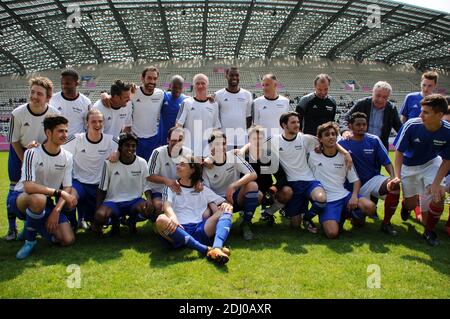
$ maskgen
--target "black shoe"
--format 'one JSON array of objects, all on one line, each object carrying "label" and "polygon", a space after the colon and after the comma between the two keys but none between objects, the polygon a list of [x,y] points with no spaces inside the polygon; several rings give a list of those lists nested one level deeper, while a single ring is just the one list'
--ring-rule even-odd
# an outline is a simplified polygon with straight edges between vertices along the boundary
[{"label": "black shoe", "polygon": [[401,218],[403,221],[407,221],[409,219],[411,211],[408,210],[402,207],[401,210]]},{"label": "black shoe", "polygon": [[110,234],[111,237],[115,237],[115,236],[119,237],[120,235],[120,224],[118,223],[113,223],[112,226]]},{"label": "black shoe", "polygon": [[433,231],[431,231],[425,230],[423,234],[423,238],[426,240],[429,245],[434,247],[435,246],[439,245],[439,241],[437,239],[437,234]]},{"label": "black shoe", "polygon": [[266,221],[268,226],[272,227],[274,224],[275,220],[274,216],[270,214],[265,212],[266,211],[262,211],[261,214],[261,218],[259,218],[263,221]]},{"label": "black shoe", "polygon": [[382,223],[380,228],[382,232],[386,233],[387,234],[392,236],[396,236],[398,234],[396,230],[395,230],[391,224],[386,224]]}]

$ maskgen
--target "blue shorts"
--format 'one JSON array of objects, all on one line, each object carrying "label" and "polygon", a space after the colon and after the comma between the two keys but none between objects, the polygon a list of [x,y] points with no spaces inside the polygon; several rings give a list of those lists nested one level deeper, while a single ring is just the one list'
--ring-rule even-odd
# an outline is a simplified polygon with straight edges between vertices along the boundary
[{"label": "blue shorts", "polygon": [[[10,182],[14,184],[16,183],[20,180],[21,176],[22,161],[19,159],[11,143],[10,145],[8,161],[8,173]],[[24,152],[27,149],[23,148]]]},{"label": "blue shorts", "polygon": [[196,224],[196,223],[183,224],[184,230],[189,234],[195,239],[201,243],[205,245],[207,245],[211,246],[213,242],[214,237],[208,237],[204,230],[205,224],[207,220],[203,220],[202,222]]},{"label": "blue shorts", "polygon": [[292,198],[286,205],[283,210],[285,211],[286,215],[290,217],[300,215],[298,214],[303,213],[311,196],[312,191],[317,187],[323,187],[321,183],[316,180],[311,181],[300,181],[288,182],[287,185],[292,188],[293,194]]},{"label": "blue shorts", "polygon": [[86,184],[79,181],[74,178],[72,182],[72,187],[77,191],[78,195],[78,201],[77,208],[79,216],[82,216],[85,220],[93,222],[93,217],[96,210],[96,197],[98,185],[90,184]]},{"label": "blue shorts", "polygon": [[[336,223],[340,223],[341,219],[342,216],[347,217],[350,213],[347,208],[347,205],[350,199],[351,199],[352,193],[349,193],[347,196],[339,200],[328,202],[322,214],[319,215],[319,220],[322,225],[325,221],[329,221],[332,220],[338,222]],[[358,199],[359,198],[363,197],[360,195],[358,195]]]},{"label": "blue shorts", "polygon": [[158,148],[160,143],[159,137],[160,136],[156,135],[155,136],[147,138],[138,138],[138,143],[136,151],[136,155],[141,157],[145,159],[148,163],[148,161],[154,149]]},{"label": "blue shorts", "polygon": [[111,208],[113,213],[116,217],[121,217],[126,215],[130,215],[132,210],[134,209],[136,205],[142,202],[144,202],[144,198],[137,198],[135,199],[130,201],[118,202],[106,201],[101,205]]}]

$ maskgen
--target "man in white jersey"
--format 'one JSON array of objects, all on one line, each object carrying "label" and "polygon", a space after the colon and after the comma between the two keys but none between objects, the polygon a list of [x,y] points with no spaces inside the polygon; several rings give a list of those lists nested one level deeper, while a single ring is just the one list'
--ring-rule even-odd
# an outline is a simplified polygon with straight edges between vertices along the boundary
[{"label": "man in white jersey", "polygon": [[87,133],[80,133],[70,136],[62,148],[73,154],[73,175],[72,188],[74,196],[77,198],[78,224],[85,229],[89,227],[86,222],[92,222],[94,213],[96,208],[96,195],[101,176],[103,164],[112,152],[116,151],[118,140],[111,135],[102,133],[103,129],[103,116],[98,109],[91,109],[86,116]]},{"label": "man in white jersey", "polygon": [[[43,122],[46,115],[55,114],[59,114],[60,112],[48,104],[53,92],[53,85],[52,81],[44,77],[36,77],[29,80],[29,102],[18,107],[12,111],[8,138],[10,145],[8,163],[8,173],[10,181],[10,186],[7,199],[7,203],[12,191],[21,177],[21,169],[25,150],[32,147],[35,147],[44,142],[46,138],[43,128]],[[8,205],[7,207],[8,217],[8,232],[4,239],[8,241],[16,240],[17,234],[16,217],[14,213],[10,213]]]},{"label": "man in white jersey", "polygon": [[152,201],[156,211],[158,212],[162,211],[162,194],[165,187],[169,187],[173,191],[178,193],[181,189],[177,180],[176,171],[176,165],[181,155],[190,155],[192,151],[183,145],[184,137],[184,129],[177,127],[173,127],[168,131],[167,145],[161,146],[154,150],[148,162],[149,177],[146,179],[149,181],[152,193]]},{"label": "man in white jersey", "polygon": [[[75,237],[66,217],[61,211],[65,204],[69,209],[76,206],[76,198],[71,194],[72,176],[72,155],[59,147],[67,140],[67,119],[58,115],[48,115],[44,121],[44,129],[47,139],[44,143],[35,148],[28,149],[25,154],[21,178],[8,202],[11,211],[15,212],[20,219],[26,219],[25,236],[25,243],[16,255],[17,259],[26,259],[34,249],[37,243],[36,238],[37,232],[52,243],[58,243],[64,246],[73,244]],[[51,197],[56,197],[56,206]]]},{"label": "man in white jersey", "polygon": [[91,100],[82,93],[78,92],[77,87],[80,85],[78,72],[72,69],[66,69],[61,74],[61,87],[62,91],[54,94],[49,103],[60,111],[62,116],[66,117],[69,121],[69,136],[77,133],[81,133],[85,132],[85,121],[86,115],[92,105]]},{"label": "man in white jersey", "polygon": [[213,164],[206,167],[203,171],[203,178],[206,186],[213,190],[217,194],[226,199],[229,203],[233,205],[233,211],[238,212],[242,210],[244,214],[243,217],[242,232],[245,239],[250,240],[254,237],[251,228],[251,223],[255,210],[258,205],[258,186],[256,182],[257,175],[252,166],[233,150],[227,151],[227,138],[223,132],[216,130],[211,135],[208,141],[211,151],[210,158]]},{"label": "man in white jersey", "polygon": [[[317,153],[313,151],[309,153],[308,163],[316,179],[319,180],[325,189],[327,197],[327,204],[324,210],[319,216],[319,220],[327,237],[333,239],[338,237],[340,228],[342,227],[346,217],[361,219],[366,215],[373,215],[376,211],[376,205],[368,199],[363,197],[359,193],[361,183],[354,168],[347,170],[344,157],[337,149],[337,139],[339,132],[339,126],[333,122],[328,122],[318,126],[317,131],[317,136],[322,148],[322,153]],[[353,189],[350,193],[344,186],[346,179],[353,185]]]},{"label": "man in white jersey", "polygon": [[132,124],[132,111],[131,100],[133,92],[133,85],[129,83],[125,83],[117,79],[111,87],[111,97],[108,98],[109,107],[104,104],[102,100],[98,100],[93,107],[99,110],[104,116],[104,133],[118,137],[121,131],[129,132]]},{"label": "man in white jersey", "polygon": [[147,67],[142,73],[141,79],[142,85],[137,89],[135,94],[132,99],[132,105],[133,109],[132,114],[132,123],[131,130],[138,138],[138,145],[136,155],[141,157],[148,161],[153,150],[159,146],[158,127],[160,119],[161,109],[164,99],[164,91],[156,87],[156,82],[159,76],[159,70],[155,67]]},{"label": "man in white jersey", "polygon": [[[102,231],[102,227],[111,221],[113,227],[110,235],[118,235],[120,227],[118,221],[128,216],[128,224],[133,235],[136,231],[136,222],[149,218],[155,220],[152,217],[154,210],[152,205],[150,188],[146,179],[149,175],[146,161],[142,158],[135,155],[138,141],[136,136],[132,133],[122,133],[119,137],[118,147],[119,155],[119,161],[114,163],[108,160],[104,162],[101,178],[97,194],[97,209],[94,217],[93,230],[101,235]],[[142,199],[142,193],[145,193],[147,200]]]},{"label": "man in white jersey", "polygon": [[[327,203],[327,197],[324,189],[320,182],[316,179],[307,163],[307,154],[313,152],[319,145],[317,138],[311,135],[303,134],[299,132],[300,124],[299,114],[295,112],[288,112],[281,115],[279,122],[283,130],[283,134],[275,135],[268,141],[271,145],[272,153],[271,151],[272,160],[277,160],[275,156],[278,156],[280,165],[285,171],[288,186],[292,187],[293,193],[293,197],[284,208],[287,217],[291,217],[291,225],[297,228],[300,223],[300,217],[301,211],[305,206],[305,202],[309,200],[312,202],[312,207],[303,218],[304,227],[310,232],[317,233],[317,229],[312,221],[313,217],[322,213]],[[346,162],[351,163],[351,159],[350,154],[338,145],[339,152],[345,154]]]},{"label": "man in white jersey", "polygon": [[280,116],[284,113],[290,111],[289,99],[278,94],[277,89],[277,79],[275,75],[271,74],[265,74],[262,79],[262,84],[264,95],[253,100],[252,113],[253,124],[262,126],[266,131],[265,135],[269,138],[275,134],[281,134],[282,130],[279,125]]},{"label": "man in white jersey", "polygon": [[193,151],[193,155],[197,157],[205,157],[209,155],[208,138],[212,131],[221,127],[221,124],[219,118],[219,110],[217,102],[213,102],[209,99],[207,94],[209,81],[207,76],[203,74],[198,74],[194,76],[193,81],[195,96],[187,98],[182,103],[177,119],[176,125],[185,129],[185,145]]},{"label": "man in white jersey", "polygon": [[239,86],[240,76],[238,67],[232,67],[226,70],[226,77],[228,84],[227,88],[223,88],[215,93],[215,99],[219,106],[219,115],[222,128],[222,132],[226,133],[229,149],[234,148],[241,147],[247,142],[247,128],[251,126],[251,110],[253,98],[251,93]]}]

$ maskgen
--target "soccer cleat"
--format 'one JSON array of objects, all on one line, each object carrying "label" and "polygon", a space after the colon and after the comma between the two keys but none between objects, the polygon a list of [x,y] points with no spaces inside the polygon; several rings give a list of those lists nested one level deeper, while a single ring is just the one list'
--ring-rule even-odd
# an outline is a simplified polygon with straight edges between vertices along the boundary
[{"label": "soccer cleat", "polygon": [[12,228],[14,229],[9,229],[7,233],[4,237],[4,240],[8,242],[16,240],[18,233],[16,228]]},{"label": "soccer cleat", "polygon": [[386,224],[382,223],[380,228],[382,232],[386,233],[387,234],[392,236],[396,236],[398,234],[396,230],[395,230],[391,224]]},{"label": "soccer cleat", "polygon": [[250,223],[246,222],[244,222],[242,226],[242,228],[243,236],[245,240],[252,240],[253,238],[253,233],[251,229]]},{"label": "soccer cleat", "polygon": [[28,257],[34,249],[35,245],[36,245],[37,241],[27,241],[26,239],[25,243],[19,251],[17,252],[16,257],[17,259],[22,260]]},{"label": "soccer cleat", "polygon": [[265,221],[267,222],[268,226],[273,226],[275,222],[275,217],[272,215],[268,213],[264,210],[262,211],[261,212],[261,216],[260,220]]},{"label": "soccer cleat", "polygon": [[209,261],[212,261],[219,264],[224,264],[228,262],[229,260],[229,256],[220,248],[216,248],[208,247],[208,250],[206,256]]},{"label": "soccer cleat", "polygon": [[79,223],[79,228],[80,228],[86,231],[89,231],[91,228],[88,222],[84,220],[81,220]]},{"label": "soccer cleat", "polygon": [[439,241],[437,239],[437,234],[433,231],[431,231],[425,230],[423,234],[423,238],[426,240],[429,245],[434,247],[435,246],[439,245]]},{"label": "soccer cleat", "polygon": [[410,211],[402,207],[401,210],[401,218],[403,221],[407,221],[410,216]]},{"label": "soccer cleat", "polygon": [[304,229],[311,233],[316,234],[318,233],[318,229],[317,228],[313,222],[309,220],[303,220],[303,225]]}]

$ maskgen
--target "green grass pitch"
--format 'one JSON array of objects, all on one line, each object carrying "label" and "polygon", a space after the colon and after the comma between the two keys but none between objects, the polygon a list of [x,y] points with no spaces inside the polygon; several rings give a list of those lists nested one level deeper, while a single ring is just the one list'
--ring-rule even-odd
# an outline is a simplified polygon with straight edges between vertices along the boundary
[{"label": "green grass pitch", "polygon": [[[289,228],[287,222],[277,215],[276,225],[271,229],[259,221],[259,207],[254,220],[255,239],[250,242],[244,241],[239,232],[239,217],[235,215],[233,228],[227,243],[232,249],[230,262],[222,267],[214,265],[188,249],[172,251],[165,246],[154,232],[150,223],[140,225],[136,237],[129,237],[126,227],[122,231],[122,238],[108,238],[96,239],[92,234],[79,231],[74,246],[66,248],[55,247],[40,239],[34,253],[26,261],[16,261],[15,254],[23,243],[19,242],[10,243],[0,240],[0,298],[450,298],[450,238],[443,233],[444,224],[448,217],[448,205],[437,228],[441,246],[431,248],[421,238],[423,227],[411,219],[406,222],[401,221],[398,209],[393,220],[394,227],[400,232],[397,237],[391,238],[379,231],[380,221],[369,220],[365,227],[354,229],[347,221],[344,233],[336,240],[327,240],[323,234],[315,235]],[[0,235],[5,235],[7,228],[5,203],[8,187],[7,164],[7,152],[2,152],[0,158]],[[370,264],[379,267],[380,289],[375,287]],[[383,217],[383,201],[378,204],[379,215]],[[77,265],[75,271],[68,265]],[[73,279],[79,273],[79,282]],[[23,222],[17,223],[21,229]]]}]

